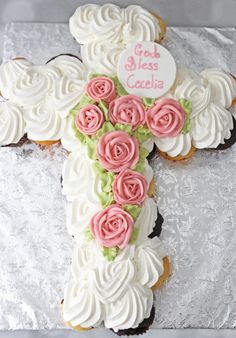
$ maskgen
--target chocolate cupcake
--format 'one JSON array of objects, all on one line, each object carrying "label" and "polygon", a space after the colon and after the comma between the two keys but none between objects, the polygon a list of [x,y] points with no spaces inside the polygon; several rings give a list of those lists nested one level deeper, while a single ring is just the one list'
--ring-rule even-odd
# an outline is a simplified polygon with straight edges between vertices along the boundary
[{"label": "chocolate cupcake", "polygon": [[147,332],[149,328],[152,324],[154,320],[155,316],[155,307],[153,306],[151,310],[150,316],[148,318],[144,319],[142,323],[136,328],[132,328],[124,330],[120,330],[116,332],[115,331],[111,329],[111,331],[112,331],[119,336],[128,336],[141,335]]}]

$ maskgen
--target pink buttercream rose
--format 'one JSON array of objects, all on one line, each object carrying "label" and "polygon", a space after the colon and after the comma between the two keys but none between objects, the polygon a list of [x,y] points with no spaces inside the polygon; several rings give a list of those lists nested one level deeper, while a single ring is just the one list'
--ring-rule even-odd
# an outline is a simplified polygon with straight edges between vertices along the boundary
[{"label": "pink buttercream rose", "polygon": [[141,174],[137,172],[128,169],[121,172],[115,177],[113,184],[113,192],[114,200],[119,204],[136,204],[141,205],[146,197],[147,193],[148,183],[145,177]]},{"label": "pink buttercream rose", "polygon": [[117,173],[123,170],[134,167],[137,163],[139,159],[139,144],[136,138],[130,136],[127,132],[121,131],[112,131],[103,135],[99,140],[97,148],[97,152],[98,158],[102,166],[109,171]]},{"label": "pink buttercream rose", "polygon": [[116,94],[115,85],[113,81],[109,78],[105,77],[96,77],[98,78],[94,78],[89,81],[86,87],[86,91],[87,93],[93,100],[98,101],[102,100],[106,102],[107,103],[109,103],[116,98]]},{"label": "pink buttercream rose", "polygon": [[185,112],[181,105],[177,101],[173,99],[167,99],[163,98],[155,102],[154,106],[149,108],[146,114],[146,122],[150,130],[155,136],[160,137],[173,137],[179,134],[182,129],[184,125],[185,117]]},{"label": "pink buttercream rose", "polygon": [[94,135],[101,127],[104,121],[104,116],[102,111],[96,105],[92,104],[89,104],[79,110],[75,120],[76,127],[83,133],[87,134],[88,135]]},{"label": "pink buttercream rose", "polygon": [[133,228],[134,222],[130,214],[124,211],[119,205],[115,204],[108,207],[102,211],[98,213],[92,218],[90,226],[90,230],[93,236],[98,240],[99,244],[105,247],[111,248],[112,247],[118,247],[121,249],[125,247],[128,243],[131,237]]},{"label": "pink buttercream rose", "polygon": [[141,98],[135,95],[126,95],[128,96],[123,96],[116,99],[111,102],[109,106],[109,117],[112,123],[114,124],[116,123],[127,124],[131,125],[133,130],[137,129],[140,125],[145,124],[145,108],[142,102]]}]

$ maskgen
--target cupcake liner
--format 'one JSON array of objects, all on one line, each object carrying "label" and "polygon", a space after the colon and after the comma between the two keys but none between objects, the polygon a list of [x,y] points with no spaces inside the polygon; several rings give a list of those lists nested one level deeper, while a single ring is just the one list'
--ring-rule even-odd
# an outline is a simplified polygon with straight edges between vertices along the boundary
[{"label": "cupcake liner", "polygon": [[155,157],[157,152],[155,143],[152,150],[147,157],[148,162],[149,161]]},{"label": "cupcake liner", "polygon": [[147,332],[149,328],[152,324],[154,320],[155,316],[155,307],[153,306],[151,310],[150,316],[148,318],[144,319],[142,323],[140,323],[138,327],[133,329],[133,328],[122,330],[120,330],[116,332],[112,329],[110,330],[112,331],[119,336],[128,336],[141,335]]},{"label": "cupcake liner", "polygon": [[28,139],[26,134],[24,134],[22,138],[17,142],[19,143],[12,143],[8,145],[4,145],[0,147],[20,147],[27,142],[29,143],[30,141]]},{"label": "cupcake liner", "polygon": [[148,237],[150,238],[159,237],[161,233],[162,229],[162,225],[164,221],[164,219],[160,213],[159,214],[159,209],[158,211],[158,216],[155,222],[155,225],[152,232]]},{"label": "cupcake liner", "polygon": [[47,65],[49,63],[58,57],[63,56],[68,56],[76,58],[82,62],[82,60],[77,56],[73,54],[67,53],[63,53],[58,55],[57,55],[48,60],[46,63]]},{"label": "cupcake liner", "polygon": [[230,148],[236,141],[236,121],[234,117],[233,118],[233,129],[231,131],[231,137],[228,139],[226,139],[224,144],[219,144],[217,148],[215,149],[218,150],[224,150]]}]

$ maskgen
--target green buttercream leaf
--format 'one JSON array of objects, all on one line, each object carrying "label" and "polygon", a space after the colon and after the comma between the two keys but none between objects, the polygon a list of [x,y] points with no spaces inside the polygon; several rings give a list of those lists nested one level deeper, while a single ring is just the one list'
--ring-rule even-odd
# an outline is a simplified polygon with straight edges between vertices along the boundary
[{"label": "green buttercream leaf", "polygon": [[72,127],[75,133],[76,138],[83,144],[87,143],[86,142],[86,136],[78,130],[78,129],[75,124],[75,118],[72,123]]},{"label": "green buttercream leaf", "polygon": [[103,191],[102,193],[99,193],[99,200],[102,207],[103,208],[105,208],[114,203],[113,196],[112,192],[107,192]]},{"label": "green buttercream leaf", "polygon": [[102,252],[105,258],[109,261],[114,261],[114,260],[116,257],[118,253],[119,249],[118,247],[106,248],[108,247],[103,247],[102,250]]},{"label": "green buttercream leaf", "polygon": [[132,133],[132,126],[127,124],[123,124],[117,123],[115,125],[115,130],[124,131],[130,134]]},{"label": "green buttercream leaf", "polygon": [[95,160],[97,159],[97,151],[96,153],[97,145],[97,140],[86,135],[85,138],[86,136],[86,142],[87,146],[88,156],[90,159]]},{"label": "green buttercream leaf", "polygon": [[150,154],[149,153],[144,147],[140,147],[139,152],[139,160],[135,167],[134,166],[133,170],[139,172],[143,174],[145,170],[145,161],[146,157]]},{"label": "green buttercream leaf", "polygon": [[142,98],[143,104],[144,104],[146,108],[151,107],[154,103],[156,99],[152,98]]},{"label": "green buttercream leaf", "polygon": [[145,167],[144,162],[140,162],[140,160],[133,169],[133,170],[142,174],[144,174],[145,171]]},{"label": "green buttercream leaf", "polygon": [[139,142],[141,144],[147,140],[151,137],[151,133],[149,129],[146,127],[142,125],[136,130],[135,130],[133,134],[135,137]]},{"label": "green buttercream leaf", "polygon": [[89,104],[94,104],[97,102],[95,101],[88,96],[89,95],[84,94],[80,99],[79,103],[72,109],[70,113],[75,117],[80,109],[84,107]]},{"label": "green buttercream leaf", "polygon": [[181,98],[179,101],[179,102],[183,108],[186,114],[185,119],[184,127],[182,128],[182,132],[183,134],[187,134],[190,130],[191,128],[190,119],[190,115],[192,111],[192,105],[191,101]]},{"label": "green buttercream leaf", "polygon": [[129,242],[131,244],[135,244],[137,240],[138,236],[139,230],[138,228],[134,228],[132,234],[131,238]]},{"label": "green buttercream leaf", "polygon": [[104,122],[102,127],[96,134],[96,138],[98,139],[104,134],[111,131],[115,131],[115,127],[111,124],[113,123],[106,121],[108,122]]},{"label": "green buttercream leaf", "polygon": [[85,230],[85,232],[84,233],[87,240],[92,240],[93,238],[92,234],[90,230],[90,229],[89,225]]},{"label": "green buttercream leaf", "polygon": [[100,100],[98,105],[99,107],[102,111],[104,115],[106,121],[109,121],[108,108],[106,104],[103,100]]},{"label": "green buttercream leaf", "polygon": [[114,81],[116,89],[116,91],[118,95],[119,96],[123,96],[128,95],[127,91],[124,88],[120,82],[117,76],[115,76],[111,79]]},{"label": "green buttercream leaf", "polygon": [[191,101],[181,98],[179,101],[179,102],[187,114],[190,114],[192,111],[192,105]]},{"label": "green buttercream leaf", "polygon": [[97,174],[98,173],[100,175],[101,175],[107,171],[101,166],[101,165],[99,161],[94,161],[93,166],[93,167]]},{"label": "green buttercream leaf", "polygon": [[129,213],[132,217],[135,222],[138,217],[141,211],[141,208],[140,207],[136,205],[132,205],[126,204],[127,205],[123,205],[123,209]]},{"label": "green buttercream leaf", "polygon": [[101,187],[102,191],[108,193],[112,191],[112,185],[114,180],[114,176],[116,176],[112,173],[110,172],[106,172],[100,175],[101,184]]}]

